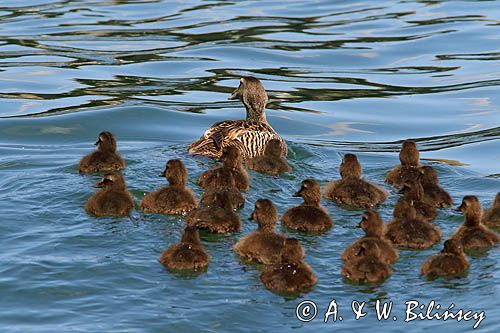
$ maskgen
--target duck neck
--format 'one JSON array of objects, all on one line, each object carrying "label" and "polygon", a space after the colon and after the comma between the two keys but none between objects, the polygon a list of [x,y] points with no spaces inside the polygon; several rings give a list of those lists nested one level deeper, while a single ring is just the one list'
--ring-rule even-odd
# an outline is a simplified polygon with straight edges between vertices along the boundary
[{"label": "duck neck", "polygon": [[259,224],[258,229],[258,231],[265,232],[269,232],[274,233],[275,229],[274,225],[266,223],[267,224]]},{"label": "duck neck", "polygon": [[481,218],[481,213],[471,212],[469,212],[465,214],[465,223],[463,223],[467,226],[477,226],[480,224]]},{"label": "duck neck", "polygon": [[245,104],[246,110],[246,120],[249,122],[258,122],[267,123],[267,119],[264,110],[264,108],[257,108],[257,109],[249,105]]}]

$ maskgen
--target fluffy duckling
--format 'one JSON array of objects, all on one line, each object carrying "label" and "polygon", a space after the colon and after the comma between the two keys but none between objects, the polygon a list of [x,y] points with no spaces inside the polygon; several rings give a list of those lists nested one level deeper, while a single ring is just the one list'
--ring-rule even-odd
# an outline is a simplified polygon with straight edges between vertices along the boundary
[{"label": "fluffy duckling", "polygon": [[400,193],[403,193],[403,197],[398,200],[402,201],[404,200],[408,201],[412,201],[418,216],[428,222],[432,222],[435,218],[437,214],[436,209],[434,205],[428,203],[425,199],[424,193],[424,189],[422,185],[419,180],[409,180],[404,183]]},{"label": "fluffy duckling", "polygon": [[386,226],[386,238],[390,240],[395,246],[403,248],[420,249],[425,249],[431,247],[439,242],[441,238],[441,230],[417,216],[417,214],[412,201],[403,200],[397,203],[394,212],[394,220]]},{"label": "fluffy duckling", "polygon": [[201,199],[201,203],[205,206],[211,206],[214,202],[218,193],[224,193],[227,195],[227,199],[234,208],[239,209],[243,207],[245,202],[244,198],[240,191],[236,187],[236,185],[233,174],[228,168],[218,168],[215,173],[212,183],[210,185],[202,195]]},{"label": "fluffy duckling", "polygon": [[436,171],[430,166],[424,166],[420,168],[422,174],[420,178],[421,183],[423,187],[426,201],[438,208],[445,208],[451,206],[453,203],[451,196],[442,188],[438,185],[438,176]]},{"label": "fluffy duckling", "polygon": [[88,199],[85,208],[88,213],[95,216],[127,216],[133,208],[134,204],[132,196],[126,189],[126,184],[123,176],[119,173],[112,174],[106,174],[97,185],[100,189]]},{"label": "fluffy duckling", "polygon": [[399,157],[401,164],[393,168],[387,175],[385,181],[390,184],[398,187],[402,185],[406,180],[416,179],[420,174],[419,151],[415,142],[411,140],[407,140],[402,143],[402,147],[400,152]]},{"label": "fluffy duckling", "polygon": [[171,246],[163,252],[160,258],[160,262],[169,269],[178,270],[195,270],[202,269],[208,266],[211,258],[204,248],[201,244],[199,234],[197,228],[193,226],[187,226],[184,231],[180,243]]},{"label": "fluffy duckling", "polygon": [[355,154],[345,154],[340,167],[340,171],[341,179],[328,183],[325,190],[325,197],[339,204],[344,204],[360,208],[369,208],[378,204],[387,199],[387,193],[379,187],[361,178],[362,172],[362,168]]},{"label": "fluffy duckling", "polygon": [[493,202],[491,207],[487,210],[483,216],[483,218],[482,223],[487,226],[493,228],[495,228],[500,227],[500,191],[496,196]]},{"label": "fluffy duckling", "polygon": [[117,146],[115,138],[113,134],[109,132],[101,132],[95,145],[97,146],[97,150],[83,157],[79,162],[78,169],[80,173],[90,173],[103,172],[118,171],[125,168],[125,162],[121,156],[116,152]]},{"label": "fluffy duckling", "polygon": [[188,172],[182,161],[175,159],[167,161],[165,170],[158,176],[165,177],[169,183],[169,186],[161,188],[145,196],[141,203],[141,208],[145,213],[164,214],[184,214],[196,208],[197,206],[197,201],[192,191],[185,186],[188,178]]},{"label": "fluffy duckling", "polygon": [[223,165],[214,169],[207,171],[200,176],[199,181],[199,185],[205,189],[209,187],[211,183],[213,183],[219,169],[226,168],[232,172],[236,185],[237,189],[245,192],[249,190],[249,179],[247,171],[243,168],[242,164],[243,160],[240,151],[236,147],[230,146],[225,148],[221,158]]},{"label": "fluffy duckling", "polygon": [[288,209],[283,215],[281,219],[283,225],[289,228],[302,232],[322,232],[333,227],[333,221],[324,208],[320,205],[321,195],[321,191],[319,183],[311,179],[307,179],[302,182],[300,190],[293,195],[295,197],[302,197],[304,201],[301,205]]},{"label": "fluffy duckling", "polygon": [[384,237],[384,224],[378,212],[369,210],[363,214],[362,218],[357,227],[363,229],[365,233],[365,236],[357,240],[352,244],[346,248],[342,255],[342,259],[345,261],[353,260],[360,251],[364,243],[365,244],[376,244],[380,250],[380,260],[385,263],[391,264],[397,261],[399,257],[398,250]]},{"label": "fluffy duckling", "polygon": [[263,154],[266,144],[269,140],[276,139],[280,141],[281,145],[281,155],[286,155],[287,151],[287,147],[285,142],[268,123],[265,114],[265,109],[268,99],[267,94],[261,82],[256,77],[241,77],[239,86],[229,97],[229,99],[238,99],[242,101],[246,109],[246,120],[229,120],[218,122],[205,132],[201,138],[189,145],[188,150],[189,154],[198,155],[202,155],[218,159],[221,157],[224,147],[233,146],[238,149],[245,160],[258,156]]},{"label": "fluffy duckling", "polygon": [[234,249],[237,254],[250,260],[265,264],[274,264],[280,261],[281,252],[286,238],[284,234],[277,234],[275,231],[275,226],[278,219],[278,211],[272,202],[267,199],[259,199],[255,204],[255,208],[249,220],[256,220],[258,224],[258,229],[242,238],[235,244]]},{"label": "fluffy duckling", "polygon": [[427,259],[423,264],[421,268],[421,274],[433,278],[444,276],[459,276],[468,270],[469,264],[462,247],[458,241],[450,239],[445,241],[443,250],[438,254]]},{"label": "fluffy duckling", "polygon": [[284,246],[281,255],[281,262],[273,265],[266,266],[260,276],[260,278],[266,288],[278,293],[293,292],[305,292],[311,289],[316,284],[317,280],[311,267],[303,261],[304,255],[304,251],[298,240],[294,238],[286,238]]},{"label": "fluffy duckling", "polygon": [[241,221],[239,216],[234,211],[228,193],[222,192],[215,194],[214,201],[210,207],[197,208],[189,213],[186,219],[188,225],[193,225],[200,229],[208,230],[208,232],[229,234],[228,233],[241,231]]},{"label": "fluffy duckling", "polygon": [[456,210],[463,212],[465,216],[465,222],[456,231],[451,238],[457,240],[462,246],[465,251],[485,249],[499,242],[500,240],[496,233],[490,230],[481,223],[482,211],[481,206],[477,197],[468,195],[464,197],[461,204]]},{"label": "fluffy duckling", "polygon": [[392,270],[389,265],[380,259],[381,256],[380,249],[376,243],[367,243],[361,243],[359,250],[354,257],[349,260],[343,262],[342,269],[342,275],[351,281],[357,283],[376,283],[381,282],[386,279],[392,274]]},{"label": "fluffy duckling", "polygon": [[249,169],[257,171],[263,173],[275,176],[288,172],[292,171],[292,169],[285,158],[281,157],[282,153],[281,141],[274,139],[269,141],[268,141],[265,147],[264,154],[263,156],[258,156],[248,161],[247,165]]}]

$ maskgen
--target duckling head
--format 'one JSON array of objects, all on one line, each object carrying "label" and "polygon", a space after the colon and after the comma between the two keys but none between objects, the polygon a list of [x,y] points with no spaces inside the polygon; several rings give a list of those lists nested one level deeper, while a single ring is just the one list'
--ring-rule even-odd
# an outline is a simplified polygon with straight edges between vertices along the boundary
[{"label": "duckling head", "polygon": [[342,164],[341,162],[340,169],[340,174],[342,178],[361,178],[362,170],[361,164],[359,162],[356,155],[349,153],[348,153],[343,156]]},{"label": "duckling head", "polygon": [[198,230],[195,226],[187,226],[184,230],[181,240],[182,243],[192,244],[195,245],[199,245],[200,243],[200,238]]},{"label": "duckling head", "polygon": [[384,225],[382,220],[378,212],[371,210],[367,210],[363,215],[361,220],[356,227],[361,228],[365,231],[366,236],[376,237],[380,237],[383,233]]},{"label": "duckling head", "polygon": [[376,243],[370,242],[362,242],[357,253],[356,252],[356,256],[361,257],[374,257],[379,258],[381,254],[381,252],[380,248]]},{"label": "duckling head", "polygon": [[407,140],[403,142],[399,157],[401,164],[405,166],[413,166],[415,167],[419,165],[419,151],[415,142],[411,140]]},{"label": "duckling head", "polygon": [[281,263],[297,263],[303,260],[305,252],[299,241],[295,238],[286,238],[281,254]]},{"label": "duckling head", "polygon": [[117,148],[116,139],[115,141],[114,135],[110,132],[105,131],[100,133],[98,139],[95,144],[97,146],[97,150],[100,151],[111,152],[115,152]]},{"label": "duckling head", "polygon": [[247,76],[240,78],[239,87],[227,98],[230,100],[238,99],[242,101],[247,111],[247,121],[267,122],[264,110],[268,100],[267,94],[260,80],[254,77]]},{"label": "duckling head", "polygon": [[394,209],[393,215],[395,220],[401,220],[399,221],[410,220],[415,219],[417,216],[416,210],[413,203],[413,200],[408,200],[404,199],[406,200],[399,200],[396,205]]},{"label": "duckling head", "polygon": [[456,254],[458,255],[463,254],[463,248],[460,242],[454,239],[449,239],[444,242],[444,247],[441,253],[445,253]]},{"label": "duckling head", "polygon": [[493,207],[496,208],[500,208],[500,192],[498,193],[497,193],[493,203]]},{"label": "duckling head", "polygon": [[438,177],[437,173],[433,167],[429,166],[423,166],[420,168],[421,172],[421,177],[420,177],[422,184],[434,185],[438,185]]},{"label": "duckling head", "polygon": [[229,211],[233,211],[234,209],[233,205],[232,204],[228,193],[224,191],[219,192],[215,193],[214,200],[212,206],[214,206],[222,208],[225,210]]},{"label": "duckling head", "polygon": [[304,203],[314,205],[319,205],[322,196],[320,186],[318,182],[314,180],[310,179],[305,179],[307,180],[302,181],[300,190],[292,195],[295,197],[303,197]]},{"label": "duckling head", "polygon": [[275,157],[281,157],[282,151],[281,142],[277,139],[273,139],[269,141],[268,141],[265,147],[264,155],[266,156]]},{"label": "duckling head", "polygon": [[105,174],[102,178],[96,185],[98,187],[106,189],[121,190],[125,190],[126,188],[126,184],[124,179],[121,173],[107,173],[109,174]]},{"label": "duckling head", "polygon": [[457,209],[457,210],[462,212],[465,216],[465,224],[471,226],[479,225],[481,220],[482,213],[482,209],[479,201],[476,196],[469,195],[464,197],[461,204]]},{"label": "duckling head", "polygon": [[175,159],[167,161],[166,166],[163,172],[158,175],[161,177],[166,177],[166,178],[171,186],[185,186],[188,178],[188,173],[186,168],[182,162],[178,159]]},{"label": "duckling head", "polygon": [[218,189],[220,190],[226,188],[232,188],[236,187],[236,183],[233,174],[229,169],[225,168],[219,168],[215,171],[215,175],[211,184],[210,183],[210,188],[214,189]]},{"label": "duckling head", "polygon": [[420,181],[418,180],[407,180],[403,185],[403,186],[399,192],[399,193],[403,194],[406,199],[419,201],[423,199],[424,194],[424,190],[422,185]]},{"label": "duckling head", "polygon": [[278,210],[270,200],[266,199],[258,199],[255,204],[254,210],[250,217],[250,220],[256,220],[258,224],[258,230],[270,231],[274,230],[274,228],[278,219]]},{"label": "duckling head", "polygon": [[234,146],[229,146],[225,148],[221,157],[221,160],[225,166],[233,168],[236,168],[241,166],[243,159],[240,152],[238,148]]}]

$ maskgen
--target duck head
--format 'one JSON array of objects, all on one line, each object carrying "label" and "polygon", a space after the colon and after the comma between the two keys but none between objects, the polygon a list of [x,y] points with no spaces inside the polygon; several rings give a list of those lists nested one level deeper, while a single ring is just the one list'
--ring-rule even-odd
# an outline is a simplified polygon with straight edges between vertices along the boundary
[{"label": "duck head", "polygon": [[171,186],[185,186],[188,178],[188,173],[186,168],[182,162],[178,159],[175,159],[167,161],[166,166],[163,172],[158,175],[161,177],[166,177],[166,178]]},{"label": "duck head", "polygon": [[254,77],[247,76],[240,78],[239,87],[227,98],[230,100],[238,99],[242,101],[247,111],[247,121],[267,122],[264,110],[268,100],[267,94],[260,80]]},{"label": "duck head", "polygon": [[322,197],[320,185],[317,181],[311,179],[307,179],[302,181],[300,190],[292,195],[295,197],[303,197],[304,203],[314,205],[319,205]]},{"label": "duck head", "polygon": [[393,214],[394,220],[401,220],[399,221],[410,220],[415,219],[417,216],[416,210],[413,204],[413,200],[408,200],[404,199],[406,200],[399,200],[395,206]]},{"label": "duck head", "polygon": [[342,178],[361,178],[362,170],[361,164],[359,162],[356,155],[349,153],[348,153],[343,156],[342,164],[341,162],[340,169],[340,174]]},{"label": "duck head", "polygon": [[126,188],[126,184],[124,179],[121,173],[109,173],[104,175],[100,181],[96,184],[97,187],[106,189],[121,190],[125,190]]},{"label": "duck head", "polygon": [[482,209],[479,201],[476,196],[469,195],[464,197],[460,206],[455,210],[460,211],[464,214],[465,218],[465,224],[469,226],[475,226],[480,224],[482,213]]},{"label": "duck head", "polygon": [[380,248],[379,247],[376,243],[370,242],[362,242],[357,253],[355,255],[359,257],[370,257],[379,258],[381,254]]},{"label": "duck head", "polygon": [[295,238],[286,238],[282,251],[281,256],[281,263],[287,263],[291,264],[298,263],[304,259],[305,252],[299,241]]},{"label": "duck head", "polygon": [[95,143],[96,146],[98,151],[113,152],[115,152],[117,147],[116,142],[114,135],[110,132],[104,131],[106,132],[101,132],[98,137],[98,139]]},{"label": "duck head", "polygon": [[369,210],[364,213],[360,222],[358,223],[357,228],[362,228],[365,232],[366,236],[373,237],[378,237],[382,236],[383,232],[384,226],[383,222],[378,212],[371,210]]},{"label": "duck head", "polygon": [[411,140],[407,140],[403,142],[399,157],[401,163],[402,164],[400,165],[417,167],[419,164],[419,151],[415,142]]},{"label": "duck head", "polygon": [[438,176],[436,170],[430,166],[423,166],[420,168],[421,174],[421,175],[420,179],[423,185],[432,185],[437,186],[438,184]]},{"label": "duck head", "polygon": [[407,180],[403,185],[399,193],[404,195],[404,198],[411,200],[419,201],[423,199],[424,194],[424,190],[420,180]]},{"label": "duck head", "polygon": [[270,200],[266,199],[260,199],[256,201],[254,209],[250,217],[250,220],[256,220],[258,224],[258,230],[269,231],[273,231],[275,227],[276,223],[278,219],[278,210]]},{"label": "duck head", "polygon": [[464,254],[463,248],[460,242],[454,239],[449,239],[444,242],[444,247],[441,253],[448,253],[453,254],[460,255]]},{"label": "duck head", "polygon": [[224,148],[222,156],[221,155],[221,160],[224,165],[231,168],[236,168],[240,167],[243,161],[243,159],[240,152],[238,148],[234,146],[228,146]]},{"label": "duck head", "polygon": [[496,208],[500,208],[500,192],[498,193],[497,193],[493,202],[493,207]]},{"label": "duck head", "polygon": [[273,140],[268,141],[265,147],[264,155],[266,156],[275,157],[281,157],[282,152],[282,148],[280,140],[276,139],[271,139]]},{"label": "duck head", "polygon": [[198,229],[194,226],[187,226],[184,230],[184,232],[181,239],[181,242],[184,243],[196,245],[200,245],[200,239]]}]

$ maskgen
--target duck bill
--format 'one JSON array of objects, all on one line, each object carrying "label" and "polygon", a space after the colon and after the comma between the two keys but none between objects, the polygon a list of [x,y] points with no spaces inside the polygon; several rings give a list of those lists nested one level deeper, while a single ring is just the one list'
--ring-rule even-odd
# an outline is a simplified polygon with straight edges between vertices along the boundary
[{"label": "duck bill", "polygon": [[248,219],[249,221],[253,221],[254,219],[254,212],[252,212],[252,213]]},{"label": "duck bill", "polygon": [[356,226],[356,228],[362,228],[361,223],[363,222],[359,222]]},{"label": "duck bill", "polygon": [[295,192],[292,196],[293,197],[301,197],[301,191],[297,191],[299,192]]},{"label": "duck bill", "polygon": [[97,146],[101,143],[102,143],[102,140],[99,138],[95,143],[94,145]]},{"label": "duck bill", "polygon": [[166,170],[162,171],[164,172],[159,173],[159,175],[157,176],[162,177],[166,177]]},{"label": "duck bill", "polygon": [[460,206],[454,209],[453,210],[457,212],[463,212],[464,206],[463,202]]}]

